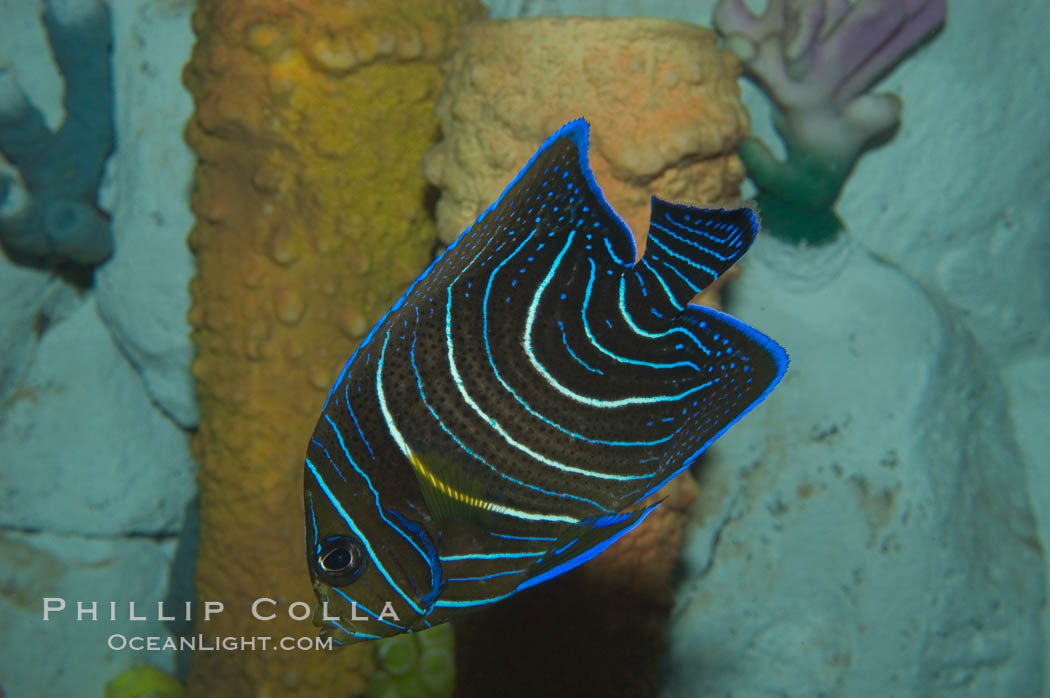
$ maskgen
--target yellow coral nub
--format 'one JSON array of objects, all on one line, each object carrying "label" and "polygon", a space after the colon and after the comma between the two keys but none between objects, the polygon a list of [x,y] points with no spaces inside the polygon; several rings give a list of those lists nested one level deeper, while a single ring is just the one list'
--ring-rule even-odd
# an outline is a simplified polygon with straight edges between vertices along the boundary
[{"label": "yellow coral nub", "polygon": [[343,73],[348,72],[357,66],[361,61],[359,55],[352,45],[346,39],[338,40],[331,37],[324,37],[313,40],[309,48],[310,55],[323,69],[337,73]]},{"label": "yellow coral nub", "polygon": [[444,624],[421,632],[390,637],[377,642],[376,658],[380,668],[369,678],[367,698],[449,698],[454,690],[455,666],[453,658],[453,633],[450,625]]},{"label": "yellow coral nub", "polygon": [[182,685],[173,678],[155,667],[148,665],[135,665],[123,672],[107,683],[105,690],[105,698],[181,698],[184,694]]}]

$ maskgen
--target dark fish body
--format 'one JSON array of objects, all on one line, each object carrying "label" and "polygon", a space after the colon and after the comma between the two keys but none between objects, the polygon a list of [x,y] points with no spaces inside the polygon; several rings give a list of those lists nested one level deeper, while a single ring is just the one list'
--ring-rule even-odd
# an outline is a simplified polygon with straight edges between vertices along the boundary
[{"label": "dark fish body", "polygon": [[319,600],[327,603],[326,631],[340,644],[421,629],[449,620],[459,612],[491,604],[582,564],[639,524],[657,505],[633,507],[687,467],[715,439],[770,392],[787,368],[787,355],[778,344],[732,317],[688,301],[743,256],[758,231],[752,210],[706,210],[653,199],[646,253],[637,263],[633,236],[603,197],[587,165],[587,123],[572,121],[550,137],[497,201],[428,268],[373,329],[347,363],[329,395],[307,450],[305,480],[307,561]]}]

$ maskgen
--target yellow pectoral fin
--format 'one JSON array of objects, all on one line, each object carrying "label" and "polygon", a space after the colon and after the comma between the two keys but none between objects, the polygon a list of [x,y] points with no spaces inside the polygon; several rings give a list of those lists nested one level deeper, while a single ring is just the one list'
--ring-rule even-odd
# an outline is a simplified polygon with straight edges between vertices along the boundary
[{"label": "yellow pectoral fin", "polygon": [[482,495],[482,486],[479,480],[473,478],[459,465],[441,456],[428,454],[425,458],[412,451],[409,455],[409,460],[421,489],[423,497],[432,516],[439,521],[447,520],[470,521],[484,524],[497,506]]}]

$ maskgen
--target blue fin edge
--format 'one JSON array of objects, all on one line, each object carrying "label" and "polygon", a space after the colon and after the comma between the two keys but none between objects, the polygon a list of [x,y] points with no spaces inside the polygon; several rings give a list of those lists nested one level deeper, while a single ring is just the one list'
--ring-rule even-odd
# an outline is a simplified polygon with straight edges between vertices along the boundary
[{"label": "blue fin edge", "polygon": [[762,393],[736,417],[725,425],[693,453],[683,461],[683,465],[636,499],[635,503],[649,497],[693,464],[698,457],[715,441],[766,398],[777,385],[786,373],[789,363],[789,357],[785,349],[774,340],[753,327],[734,317],[708,307],[690,303],[683,312],[693,312],[717,319],[745,335],[765,350],[773,360],[776,367],[776,374]]},{"label": "blue fin edge", "polygon": [[[589,561],[605,550],[618,540],[641,524],[663,501],[659,501],[638,512],[631,512],[627,517],[637,515],[638,519],[626,527],[575,556],[555,566],[541,574],[525,580],[516,587],[515,593],[557,577]],[[605,527],[619,521],[608,521],[608,517],[601,517],[590,524],[592,528]],[[605,519],[604,523],[598,523]]]}]

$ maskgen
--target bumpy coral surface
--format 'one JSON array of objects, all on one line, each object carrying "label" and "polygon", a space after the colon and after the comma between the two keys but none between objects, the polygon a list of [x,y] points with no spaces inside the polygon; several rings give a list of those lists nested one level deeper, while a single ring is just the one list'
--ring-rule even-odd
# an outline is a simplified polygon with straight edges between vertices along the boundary
[{"label": "bumpy coral surface", "polygon": [[[718,50],[712,31],[684,23],[644,19],[532,19],[477,23],[465,29],[463,42],[446,66],[446,86],[438,102],[444,140],[427,151],[425,176],[443,191],[437,210],[440,237],[449,242],[494,200],[547,136],[567,121],[582,115],[591,122],[590,164],[610,203],[632,228],[642,255],[652,195],[710,207],[737,206],[744,169],[734,152],[749,130],[747,115],[739,101],[739,62],[733,55]],[[457,623],[457,696],[655,696],[672,590],[671,573],[678,556],[686,511],[697,490],[688,472],[655,496],[665,503],[638,529],[582,568]],[[701,299],[715,305],[718,295],[704,293]]]},{"label": "bumpy coral surface", "polygon": [[449,242],[500,194],[504,186],[555,129],[580,115],[591,122],[590,165],[610,201],[638,236],[644,236],[648,221],[650,195],[708,205],[727,205],[737,200],[744,169],[733,151],[748,132],[748,116],[739,101],[739,61],[731,54],[717,50],[714,32],[686,23],[652,19],[552,19],[545,18],[482,22],[467,28],[462,46],[447,65],[448,81],[437,106],[445,139],[426,154],[426,177],[444,190],[438,206],[439,234]]},{"label": "bumpy coral surface", "polygon": [[444,139],[428,151],[423,165],[427,179],[443,190],[437,208],[439,236],[448,243],[470,224],[497,196],[545,139],[567,121],[583,116],[591,122],[590,165],[611,204],[636,234],[639,258],[644,251],[651,196],[712,207],[737,205],[745,169],[734,151],[749,132],[748,115],[739,100],[740,61],[730,53],[717,50],[714,32],[682,22],[653,19],[562,19],[540,18],[481,22],[466,28],[462,45],[446,65],[447,83],[437,104]]},{"label": "bumpy coral surface", "polygon": [[[432,107],[442,78],[436,64],[450,49],[460,22],[483,11],[475,0],[378,0],[367,3],[335,3],[313,0],[202,0],[193,20],[199,41],[184,76],[198,107],[186,133],[199,158],[193,206],[199,220],[189,240],[198,262],[190,317],[198,355],[193,367],[201,402],[200,430],[193,447],[200,464],[201,532],[197,586],[200,601],[223,601],[226,610],[196,628],[207,637],[315,637],[311,622],[291,620],[286,609],[294,602],[314,603],[303,552],[302,459],[307,440],[329,386],[361,337],[427,263],[437,236],[425,210],[425,187],[418,164],[439,126]],[[238,650],[195,653],[186,693],[193,696],[272,696],[361,695],[373,669],[372,646],[364,645],[333,654],[324,651]],[[275,599],[274,620],[259,621],[250,613],[253,600]]]}]

